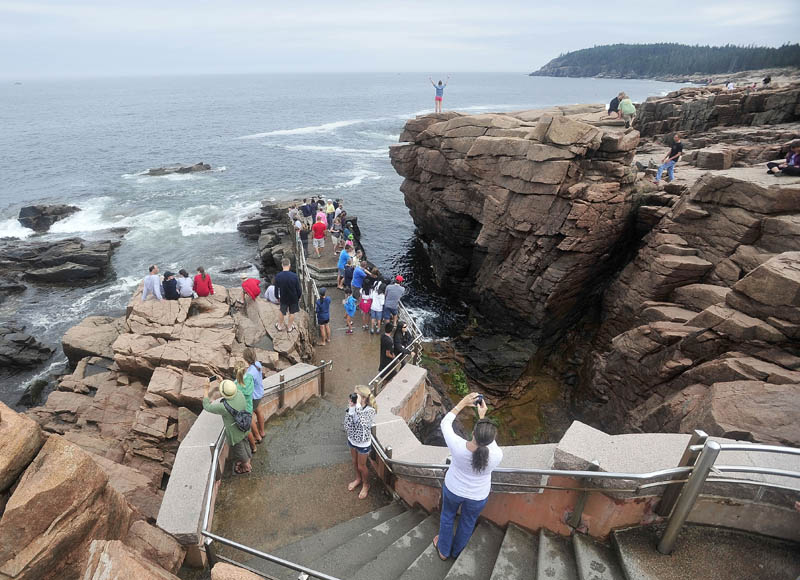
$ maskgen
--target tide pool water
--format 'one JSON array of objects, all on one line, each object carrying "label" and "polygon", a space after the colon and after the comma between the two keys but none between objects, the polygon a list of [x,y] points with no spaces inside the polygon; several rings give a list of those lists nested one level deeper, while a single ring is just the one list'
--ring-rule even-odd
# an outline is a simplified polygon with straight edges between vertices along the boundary
[{"label": "tide pool water", "polygon": [[[131,294],[151,263],[175,271],[183,267],[192,272],[201,265],[222,285],[238,285],[238,274],[226,276],[219,273],[225,267],[249,262],[255,274],[256,246],[239,235],[235,225],[267,199],[284,200],[323,195],[342,199],[347,211],[358,216],[369,257],[387,274],[402,273],[410,283],[409,304],[431,334],[446,335],[457,305],[437,297],[399,187],[401,181],[390,165],[388,150],[397,140],[407,119],[433,110],[434,91],[425,73],[379,74],[267,75],[50,80],[0,83],[0,236],[31,240],[33,232],[21,227],[15,218],[20,207],[33,203],[70,203],[83,210],[56,224],[45,237],[97,236],[110,227],[131,228],[113,258],[114,275],[106,282],[85,288],[32,288],[0,305],[0,321],[13,320],[26,325],[27,331],[59,350],[49,364],[37,370],[0,379],[0,400],[14,402],[31,377],[63,368],[60,340],[66,330],[86,316],[97,314],[121,315]],[[606,102],[623,89],[636,101],[673,90],[679,85],[651,81],[530,77],[524,74],[454,73],[445,91],[444,109],[472,113],[537,108],[559,104]],[[153,177],[145,175],[148,169],[176,163],[192,164],[202,161],[214,167],[211,172]]]}]

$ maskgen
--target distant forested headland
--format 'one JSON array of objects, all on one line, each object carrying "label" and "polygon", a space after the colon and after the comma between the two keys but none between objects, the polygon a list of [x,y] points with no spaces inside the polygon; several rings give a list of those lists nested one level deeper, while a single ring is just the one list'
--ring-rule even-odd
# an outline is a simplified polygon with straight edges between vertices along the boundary
[{"label": "distant forested headland", "polygon": [[597,46],[562,54],[531,74],[531,76],[632,78],[670,78],[697,75],[727,74],[741,71],[783,67],[800,67],[800,44],[786,44],[780,47],[739,46],[729,45],[716,47],[708,46],[693,46],[674,43],[659,43],[655,44],[618,44]]}]

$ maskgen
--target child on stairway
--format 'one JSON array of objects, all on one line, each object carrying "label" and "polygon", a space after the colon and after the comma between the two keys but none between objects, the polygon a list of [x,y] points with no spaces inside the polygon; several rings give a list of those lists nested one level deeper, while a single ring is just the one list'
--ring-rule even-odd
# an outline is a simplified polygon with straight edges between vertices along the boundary
[{"label": "child on stairway", "polygon": [[353,322],[353,318],[356,312],[357,303],[356,299],[352,295],[352,291],[349,286],[345,288],[345,297],[343,301],[343,305],[345,310],[345,318],[347,326],[346,334],[353,334],[352,326]]}]

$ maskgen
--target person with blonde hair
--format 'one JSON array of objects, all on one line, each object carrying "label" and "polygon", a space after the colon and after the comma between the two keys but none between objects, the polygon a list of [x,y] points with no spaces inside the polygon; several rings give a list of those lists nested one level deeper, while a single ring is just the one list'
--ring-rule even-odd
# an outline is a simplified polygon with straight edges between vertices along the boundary
[{"label": "person with blonde hair", "polygon": [[265,416],[265,407],[260,404],[264,394],[263,383],[263,370],[262,365],[256,358],[255,351],[249,347],[244,349],[243,353],[243,357],[248,366],[245,376],[250,376],[253,380],[253,385],[252,400],[253,410],[251,430],[251,434],[257,444],[261,443],[265,434],[264,428]]},{"label": "person with blonde hair", "polygon": [[619,112],[625,124],[625,128],[630,128],[636,113],[636,108],[627,94],[623,92],[620,95],[619,108]]},{"label": "person with blonde hair", "polygon": [[231,410],[235,412],[245,411],[247,407],[247,401],[245,396],[233,381],[228,379],[221,381],[219,387],[219,392],[224,402],[212,402],[209,397],[210,382],[204,384],[203,409],[211,413],[222,416],[226,439],[230,449],[230,456],[233,463],[233,469],[236,474],[242,474],[251,472],[251,460],[252,454],[246,441],[247,433],[241,430],[238,426]]},{"label": "person with blonde hair", "polygon": [[367,458],[371,450],[371,431],[374,419],[377,412],[377,405],[373,394],[368,386],[358,384],[350,395],[349,407],[344,420],[344,426],[347,436],[356,477],[348,486],[348,491],[354,491],[360,484],[362,488],[357,498],[366,499],[369,490]]}]

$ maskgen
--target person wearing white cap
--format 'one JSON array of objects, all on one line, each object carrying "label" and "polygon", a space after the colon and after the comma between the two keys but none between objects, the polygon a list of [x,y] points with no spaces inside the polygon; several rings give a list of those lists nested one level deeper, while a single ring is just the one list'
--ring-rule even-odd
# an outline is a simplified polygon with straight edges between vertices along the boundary
[{"label": "person wearing white cap", "polygon": [[233,415],[226,407],[225,402],[233,411],[246,411],[247,403],[244,395],[232,380],[222,380],[219,386],[219,392],[224,402],[212,402],[209,398],[209,392],[210,382],[217,379],[213,376],[204,386],[203,409],[211,413],[220,415],[223,421],[226,438],[231,450],[231,457],[234,464],[233,471],[237,474],[249,473],[252,469],[251,462],[252,453],[247,440],[248,431],[241,431],[237,425]]}]

